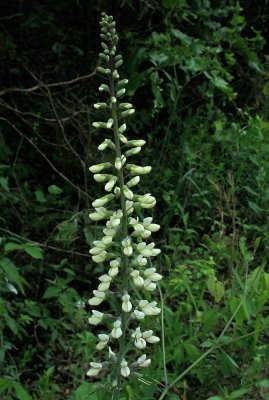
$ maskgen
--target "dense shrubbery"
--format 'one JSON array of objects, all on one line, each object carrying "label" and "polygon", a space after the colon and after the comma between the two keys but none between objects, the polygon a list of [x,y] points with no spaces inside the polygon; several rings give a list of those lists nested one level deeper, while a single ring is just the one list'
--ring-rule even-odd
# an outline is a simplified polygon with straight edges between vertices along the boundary
[{"label": "dense shrubbery", "polygon": [[[103,9],[113,14],[118,23],[127,74],[130,79],[129,91],[137,111],[129,130],[149,141],[145,157],[154,172],[142,183],[159,201],[154,217],[162,225],[157,244],[164,250],[160,262],[164,276],[162,287],[165,303],[165,334],[167,370],[170,384],[193,363],[196,363],[169,391],[167,399],[268,399],[269,318],[268,313],[269,185],[268,68],[266,34],[268,19],[265,2],[256,9],[246,2],[226,1],[170,0],[141,2],[115,2],[112,6],[101,0],[91,7],[87,1],[70,1],[49,2],[42,6],[33,0],[19,10],[11,4],[7,5],[2,30],[3,78],[0,102],[1,109],[0,156],[0,247],[0,344],[0,397],[6,400],[106,399],[105,394],[93,394],[93,383],[84,377],[96,343],[87,323],[88,310],[84,303],[102,270],[91,263],[88,255],[89,245],[99,228],[88,221],[91,199],[98,197],[100,188],[88,177],[88,166],[96,162],[96,149],[100,139],[90,126],[99,79],[95,71],[99,42],[98,17]],[[153,358],[153,365],[145,380],[134,387],[131,380],[124,399],[158,399],[164,389],[163,350],[160,345]]]}]

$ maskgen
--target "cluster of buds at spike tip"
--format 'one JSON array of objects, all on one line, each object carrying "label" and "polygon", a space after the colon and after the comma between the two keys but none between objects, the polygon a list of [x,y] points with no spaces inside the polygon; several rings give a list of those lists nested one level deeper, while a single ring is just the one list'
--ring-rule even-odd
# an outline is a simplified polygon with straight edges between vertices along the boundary
[{"label": "cluster of buds at spike tip", "polygon": [[[156,316],[161,312],[156,301],[141,300],[144,295],[148,298],[157,286],[157,282],[163,278],[152,264],[153,259],[161,252],[149,238],[152,234],[160,229],[160,225],[153,223],[152,217],[143,218],[141,212],[155,206],[157,200],[150,194],[136,194],[133,190],[139,184],[141,175],[148,174],[151,170],[151,166],[142,166],[129,163],[129,157],[135,158],[145,144],[145,140],[139,139],[128,140],[125,134],[127,128],[126,119],[136,112],[130,102],[120,102],[126,91],[127,79],[120,79],[118,69],[122,64],[122,57],[116,53],[118,38],[113,17],[103,14],[101,21],[101,41],[100,65],[97,71],[104,76],[106,82],[100,85],[99,90],[107,97],[94,105],[95,109],[105,110],[109,114],[104,122],[92,122],[93,127],[107,132],[109,136],[99,145],[98,149],[108,155],[108,161],[94,165],[89,168],[96,182],[103,183],[106,194],[92,202],[93,209],[89,215],[90,219],[100,225],[104,221],[103,236],[93,242],[90,252],[92,259],[95,263],[102,263],[103,274],[99,278],[98,286],[89,300],[89,305],[94,308],[108,299],[112,299],[115,316],[93,309],[88,323],[94,326],[101,325],[103,331],[98,334],[96,349],[105,353],[103,361],[91,362],[87,375],[91,377],[97,376],[107,365],[118,383],[120,381],[119,376],[126,378],[133,372],[150,365],[151,361],[146,355],[138,352],[146,350],[150,345],[158,342],[159,338],[150,330],[143,331],[139,325],[141,320]],[[128,352],[132,355],[136,359],[128,359]],[[142,293],[136,298],[137,291]],[[139,217],[134,214],[139,211]]]}]

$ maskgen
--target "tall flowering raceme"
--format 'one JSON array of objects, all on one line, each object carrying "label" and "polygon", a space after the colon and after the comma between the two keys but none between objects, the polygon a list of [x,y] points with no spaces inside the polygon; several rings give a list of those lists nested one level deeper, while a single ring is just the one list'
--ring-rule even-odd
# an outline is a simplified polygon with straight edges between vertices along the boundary
[{"label": "tall flowering raceme", "polygon": [[[90,252],[95,263],[103,263],[106,267],[106,272],[98,278],[100,283],[89,300],[89,304],[93,309],[89,321],[92,326],[101,325],[102,329],[98,337],[97,349],[105,353],[103,359],[90,363],[90,368],[86,375],[92,377],[109,370],[113,378],[112,382],[115,389],[115,399],[119,399],[122,379],[138,372],[142,368],[149,366],[151,361],[146,354],[146,348],[160,340],[151,329],[143,331],[140,326],[142,320],[159,314],[161,310],[155,301],[144,300],[145,292],[154,292],[158,282],[163,278],[152,265],[151,258],[156,256],[161,252],[150,239],[151,234],[159,230],[160,226],[154,223],[151,217],[141,218],[143,209],[153,208],[156,203],[155,198],[150,194],[135,194],[133,189],[140,181],[140,176],[147,174],[151,171],[151,166],[141,166],[131,163],[134,156],[139,153],[145,141],[140,139],[128,140],[125,135],[127,118],[136,112],[131,104],[121,100],[125,93],[128,79],[121,79],[117,69],[123,64],[122,56],[116,53],[116,47],[118,40],[113,17],[102,14],[101,24],[102,53],[99,54],[102,66],[98,66],[98,71],[105,76],[106,82],[100,85],[99,89],[106,97],[106,101],[101,102],[94,105],[97,110],[106,110],[109,118],[104,122],[96,122],[92,124],[96,129],[107,130],[109,136],[97,147],[101,151],[107,151],[109,161],[89,167],[94,179],[98,182],[104,183],[105,195],[91,203],[95,210],[89,216],[92,221],[104,221],[103,237],[93,242]],[[96,309],[107,299],[111,299],[110,303],[113,307],[113,313],[106,314]]]}]

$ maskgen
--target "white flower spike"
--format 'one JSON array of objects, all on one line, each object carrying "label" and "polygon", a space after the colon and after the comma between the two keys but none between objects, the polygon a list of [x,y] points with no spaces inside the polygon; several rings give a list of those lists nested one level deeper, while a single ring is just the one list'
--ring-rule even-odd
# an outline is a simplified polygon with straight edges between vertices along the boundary
[{"label": "white flower spike", "polygon": [[[143,319],[143,327],[147,325],[147,320],[158,315],[161,311],[156,301],[140,300],[152,295],[162,277],[155,267],[154,258],[161,253],[149,237],[161,227],[153,222],[153,218],[145,215],[146,211],[156,205],[156,198],[149,193],[143,194],[134,192],[140,181],[140,177],[151,172],[151,166],[141,166],[136,164],[135,157],[146,143],[143,139],[128,139],[126,122],[135,112],[132,104],[121,99],[126,93],[127,79],[120,79],[120,68],[123,62],[121,55],[117,54],[118,37],[113,17],[102,14],[101,23],[101,43],[100,64],[97,69],[101,76],[105,76],[106,82],[100,85],[99,90],[103,98],[95,103],[94,107],[100,115],[108,113],[103,121],[99,119],[91,125],[105,135],[98,147],[105,161],[88,168],[93,175],[94,181],[103,185],[104,191],[92,204],[93,208],[89,215],[92,224],[96,225],[102,236],[93,241],[89,252],[93,263],[98,263],[96,270],[102,271],[98,279],[97,290],[93,290],[93,296],[87,302],[94,308],[87,321],[96,329],[97,324],[102,326],[102,333],[98,334],[96,350],[105,357],[103,363],[91,362],[87,375],[94,378],[102,371],[102,378],[107,369],[111,375],[111,380],[116,399],[121,397],[124,379],[129,377],[135,368],[144,368],[150,366],[151,360],[144,354],[139,357],[140,351],[160,341],[159,337],[154,335],[152,330],[141,331],[139,324]],[[106,305],[106,309],[113,310],[106,314],[94,309],[108,299],[110,303]]]}]

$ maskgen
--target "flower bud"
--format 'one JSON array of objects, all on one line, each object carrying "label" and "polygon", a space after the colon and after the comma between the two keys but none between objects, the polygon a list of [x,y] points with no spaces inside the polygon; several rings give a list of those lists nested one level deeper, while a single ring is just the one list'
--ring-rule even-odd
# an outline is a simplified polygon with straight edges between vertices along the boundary
[{"label": "flower bud", "polygon": [[124,184],[123,189],[123,191],[124,195],[127,199],[132,200],[133,196],[133,192],[126,186]]},{"label": "flower bud", "polygon": [[116,96],[119,97],[123,96],[125,94],[126,90],[127,89],[123,88],[121,89],[116,92]]},{"label": "flower bud", "polygon": [[127,110],[132,108],[134,106],[130,103],[120,103],[119,105],[119,109],[122,110]]},{"label": "flower bud", "polygon": [[126,157],[138,154],[141,150],[141,147],[137,147],[133,148],[125,152],[125,155]]},{"label": "flower bud", "polygon": [[99,91],[103,92],[101,91],[108,92],[109,94],[110,91],[109,86],[105,84],[101,84],[99,88]]},{"label": "flower bud", "polygon": [[108,162],[104,162],[106,163],[102,163],[95,165],[94,165],[89,168],[90,172],[95,173],[93,174],[101,172],[103,170],[111,167],[111,164]]},{"label": "flower bud", "polygon": [[115,196],[113,194],[110,194],[106,195],[101,198],[95,200],[92,204],[92,205],[94,208],[101,207],[105,205],[112,200]]},{"label": "flower bud", "polygon": [[120,67],[123,63],[123,60],[120,60],[115,63],[115,68],[116,68]]},{"label": "flower bud", "polygon": [[125,144],[127,143],[127,139],[123,134],[119,134],[119,138],[122,143]]},{"label": "flower bud", "polygon": [[100,66],[98,66],[97,69],[97,71],[105,75],[107,75],[111,72],[110,69],[106,69]]},{"label": "flower bud", "polygon": [[125,123],[123,124],[119,127],[119,133],[121,134],[125,131],[127,127]]},{"label": "flower bud", "polygon": [[149,166],[144,166],[146,167],[139,166],[132,164],[127,164],[126,167],[130,172],[131,175],[143,175],[147,174],[151,171],[151,167]]},{"label": "flower bud", "polygon": [[109,180],[105,186],[105,190],[109,192],[112,190],[115,185],[117,181],[117,177],[116,176],[112,176],[110,180]]},{"label": "flower bud", "polygon": [[[135,113],[135,109],[128,109],[130,110],[123,111],[121,114],[122,118],[126,118],[134,114]],[[123,88],[122,90],[124,90]]]},{"label": "flower bud", "polygon": [[99,143],[98,150],[102,151],[106,149],[108,147],[113,150],[115,150],[115,146],[116,147],[114,143],[109,139],[105,139],[100,145]]},{"label": "flower bud", "polygon": [[94,177],[94,180],[100,183],[101,181],[101,183],[109,180],[113,175],[107,174],[94,174],[93,179]]},{"label": "flower bud", "polygon": [[141,139],[136,139],[138,140],[131,140],[127,142],[126,146],[129,147],[143,147],[141,146],[145,145],[146,141]]},{"label": "flower bud", "polygon": [[124,80],[120,80],[118,83],[117,81],[116,88],[119,89],[123,87],[128,84],[129,80],[128,82],[128,79],[122,79]]},{"label": "flower bud", "polygon": [[136,185],[140,182],[140,177],[138,176],[136,176],[130,180],[126,183],[126,186],[130,188]]},{"label": "flower bud", "polygon": [[95,105],[94,103],[94,108],[97,109],[106,109],[108,107],[106,103],[96,103]]}]

